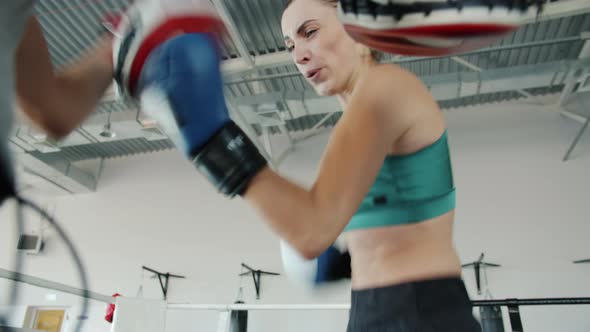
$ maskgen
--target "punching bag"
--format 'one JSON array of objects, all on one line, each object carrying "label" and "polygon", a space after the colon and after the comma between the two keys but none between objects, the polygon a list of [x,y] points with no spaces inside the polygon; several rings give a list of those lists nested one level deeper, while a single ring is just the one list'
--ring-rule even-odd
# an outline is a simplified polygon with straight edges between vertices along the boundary
[{"label": "punching bag", "polygon": [[497,306],[484,306],[480,308],[480,312],[482,328],[482,332],[505,332],[504,327],[501,309],[501,307]]},{"label": "punching bag", "polygon": [[[248,328],[248,311],[244,310],[237,310],[231,312],[230,321],[230,327],[229,332],[247,332]],[[241,300],[234,303],[237,304],[245,304]]]}]

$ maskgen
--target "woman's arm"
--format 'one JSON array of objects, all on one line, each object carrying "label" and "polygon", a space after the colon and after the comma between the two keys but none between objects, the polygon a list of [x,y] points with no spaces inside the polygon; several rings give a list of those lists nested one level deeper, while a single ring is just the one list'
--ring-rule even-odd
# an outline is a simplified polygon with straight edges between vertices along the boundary
[{"label": "woman's arm", "polygon": [[111,39],[106,37],[90,50],[79,60],[58,73],[54,72],[46,42],[40,25],[36,18],[30,18],[16,54],[16,77],[17,91],[20,105],[24,113],[36,124],[53,137],[60,138],[65,136],[78,126],[88,115],[94,111],[99,101],[112,81]]},{"label": "woman's arm", "polygon": [[391,149],[393,143],[408,127],[405,117],[392,110],[395,104],[391,89],[396,84],[390,72],[380,69],[373,71],[361,82],[333,132],[321,162],[318,177],[311,189],[307,190],[290,182],[268,168],[256,176],[246,193],[245,197],[262,215],[276,233],[299,251],[304,257],[313,258],[317,256],[332,244],[345,228],[373,183],[386,155]]}]

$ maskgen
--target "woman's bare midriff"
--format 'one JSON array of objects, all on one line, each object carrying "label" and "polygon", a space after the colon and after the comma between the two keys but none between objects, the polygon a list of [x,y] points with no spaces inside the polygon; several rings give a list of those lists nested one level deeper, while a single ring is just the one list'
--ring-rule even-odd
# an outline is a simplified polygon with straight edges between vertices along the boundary
[{"label": "woman's bare midriff", "polygon": [[346,241],[351,255],[352,279],[352,289],[362,289],[388,286],[406,282],[445,277],[459,277],[461,273],[460,261],[452,242],[454,211],[433,219],[413,224],[350,231],[346,233]]},{"label": "woman's bare midriff", "polygon": [[[453,232],[454,210],[429,220],[409,224],[353,230],[344,234],[351,257],[352,279],[352,289],[374,288],[393,285],[401,283],[435,278],[456,277],[461,276],[461,264],[453,244]],[[404,110],[414,115],[415,125],[409,128],[400,137],[396,137],[391,147],[390,155],[406,155],[414,153],[436,142],[441,136],[445,129],[444,117],[432,98],[412,98]]]}]

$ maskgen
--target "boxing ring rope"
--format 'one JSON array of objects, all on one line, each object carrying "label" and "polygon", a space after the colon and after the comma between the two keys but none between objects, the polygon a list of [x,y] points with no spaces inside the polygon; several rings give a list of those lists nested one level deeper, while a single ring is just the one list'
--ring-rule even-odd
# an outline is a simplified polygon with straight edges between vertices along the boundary
[{"label": "boxing ring rope", "polygon": [[[213,311],[219,313],[218,326],[218,332],[234,332],[247,331],[247,311],[296,311],[301,312],[308,311],[346,311],[350,309],[350,303],[317,304],[212,304],[168,303],[164,300],[154,300],[127,298],[131,303],[120,317],[123,322],[118,328],[113,327],[112,332],[161,332],[165,330],[162,325],[166,320],[165,311]],[[482,330],[491,332],[504,331],[493,327],[502,325],[501,307],[507,307],[509,321],[511,327],[508,331],[524,331],[520,313],[520,306],[586,305],[590,305],[590,297],[560,297],[558,298],[526,298],[522,299],[514,298],[470,301],[474,307],[479,307],[482,316],[482,323],[490,324],[491,328]],[[47,289],[51,289],[106,303],[111,303],[123,300],[77,288],[10,271],[0,269],[0,278],[22,282]],[[138,321],[146,320],[146,316],[155,320],[148,319],[145,326],[139,329],[133,329]],[[483,320],[485,314],[487,321]]]},{"label": "boxing ring rope", "polygon": [[[248,330],[247,315],[247,311],[305,311],[350,310],[350,304],[231,304],[227,305],[217,304],[167,304],[167,310],[201,310],[218,311],[220,315],[218,328],[218,332],[235,331],[242,332]],[[483,300],[475,300],[471,301],[473,307],[480,307],[481,320],[483,331],[488,332],[504,331],[503,324],[503,320],[500,307],[507,306],[508,315],[511,329],[508,331],[519,332],[524,331],[519,308],[523,306],[564,305],[590,305],[590,297],[575,297],[569,298],[563,297],[561,298],[542,298]]]},{"label": "boxing ring rope", "polygon": [[[217,304],[168,304],[168,310],[205,310],[228,311],[258,311],[281,310],[349,310],[351,304],[231,304],[227,305]],[[473,300],[471,304],[475,307],[503,306],[523,306],[546,305],[590,305],[590,297],[576,297],[574,298],[541,298],[519,299],[489,300]]]},{"label": "boxing ring rope", "polygon": [[549,305],[583,305],[590,304],[590,297],[577,297],[573,298],[541,298],[519,299],[490,300],[475,300],[471,302],[474,307],[493,306],[526,306]]},{"label": "boxing ring rope", "polygon": [[260,304],[232,304],[228,305],[214,304],[170,304],[166,307],[170,310],[203,310],[226,311],[274,311],[278,310],[291,311],[308,311],[331,310],[347,310],[350,308],[350,304],[266,304],[268,305]]}]

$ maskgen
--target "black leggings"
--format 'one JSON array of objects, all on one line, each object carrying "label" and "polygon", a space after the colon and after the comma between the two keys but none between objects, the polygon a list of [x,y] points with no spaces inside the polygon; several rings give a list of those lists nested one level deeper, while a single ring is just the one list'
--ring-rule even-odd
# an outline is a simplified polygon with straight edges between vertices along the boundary
[{"label": "black leggings", "polygon": [[357,290],[352,290],[350,315],[347,332],[481,332],[481,327],[473,315],[471,303],[462,280],[458,278],[448,278],[413,282],[371,289]]}]

